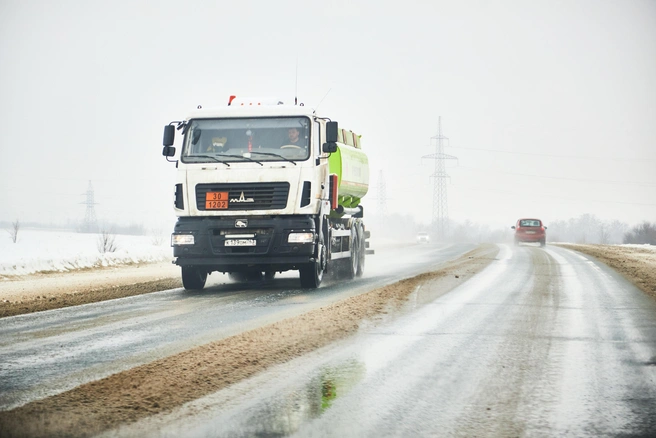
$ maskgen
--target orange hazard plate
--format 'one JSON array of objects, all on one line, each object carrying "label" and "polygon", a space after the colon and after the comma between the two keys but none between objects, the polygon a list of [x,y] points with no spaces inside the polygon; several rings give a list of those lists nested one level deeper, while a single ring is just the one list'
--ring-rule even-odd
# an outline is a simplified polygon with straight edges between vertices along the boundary
[{"label": "orange hazard plate", "polygon": [[206,210],[215,209],[228,209],[228,192],[206,192],[206,201],[205,206]]}]

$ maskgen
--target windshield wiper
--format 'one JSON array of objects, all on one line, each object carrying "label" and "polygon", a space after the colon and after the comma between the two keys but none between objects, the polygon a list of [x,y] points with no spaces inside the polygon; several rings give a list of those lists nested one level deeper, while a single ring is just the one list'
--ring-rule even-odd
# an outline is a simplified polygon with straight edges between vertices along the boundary
[{"label": "windshield wiper", "polygon": [[261,152],[253,151],[250,153],[256,153],[261,155],[272,156],[280,158],[286,161],[290,162],[295,165],[297,165],[297,163],[296,162],[281,155],[273,153]]},{"label": "windshield wiper", "polygon": [[218,162],[224,164],[229,167],[230,167],[230,164],[224,161],[220,160],[215,157],[207,155],[193,155],[185,157],[186,159],[195,158],[205,158],[210,159],[216,162]]},{"label": "windshield wiper", "polygon": [[217,155],[224,157],[229,157],[246,159],[252,162],[254,162],[262,166],[264,165],[260,162],[251,158],[240,155],[237,155],[225,154],[222,153]]}]

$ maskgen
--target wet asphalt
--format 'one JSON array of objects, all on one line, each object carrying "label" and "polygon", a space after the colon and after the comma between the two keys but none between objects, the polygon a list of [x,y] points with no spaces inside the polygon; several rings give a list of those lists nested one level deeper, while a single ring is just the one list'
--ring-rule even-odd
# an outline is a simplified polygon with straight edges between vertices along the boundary
[{"label": "wet asphalt", "polygon": [[109,432],[104,436],[215,437],[290,436],[313,437],[447,436],[528,437],[643,437],[656,436],[656,303],[614,272],[586,256],[562,248],[500,245],[501,250],[492,264],[469,281],[422,306],[421,294],[431,296],[431,282],[421,287],[398,318],[365,328],[356,336],[264,372],[168,414],[150,418],[128,427]]},{"label": "wet asphalt", "polygon": [[297,272],[280,274],[271,282],[233,283],[226,275],[215,273],[209,277],[207,287],[201,293],[177,289],[97,303],[0,319],[0,410],[6,410],[148,362],[305,312],[431,269],[446,261],[454,259],[472,249],[475,245],[407,245],[402,247],[378,248],[376,255],[368,256],[365,276],[346,282],[326,279],[318,290],[301,290]]}]

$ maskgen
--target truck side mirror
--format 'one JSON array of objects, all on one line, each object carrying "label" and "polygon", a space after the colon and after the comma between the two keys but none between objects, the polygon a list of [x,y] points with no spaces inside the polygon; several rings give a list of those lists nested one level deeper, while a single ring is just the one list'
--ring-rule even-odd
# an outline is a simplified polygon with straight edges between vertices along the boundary
[{"label": "truck side mirror", "polygon": [[176,148],[171,146],[164,146],[162,151],[162,155],[166,157],[171,157],[175,155]]},{"label": "truck side mirror", "polygon": [[338,123],[334,121],[328,121],[326,124],[326,142],[329,143],[333,143],[337,142],[338,138]]},{"label": "truck side mirror", "polygon": [[163,141],[163,145],[166,147],[171,146],[174,144],[175,132],[175,127],[172,125],[166,125],[164,129]]},{"label": "truck side mirror", "polygon": [[335,153],[337,150],[337,144],[334,142],[328,142],[323,144],[322,151],[325,153]]},{"label": "truck side mirror", "polygon": [[325,153],[333,153],[337,151],[337,144],[336,144],[338,137],[338,123],[333,121],[328,121],[326,124],[326,143],[323,144],[322,151]]}]

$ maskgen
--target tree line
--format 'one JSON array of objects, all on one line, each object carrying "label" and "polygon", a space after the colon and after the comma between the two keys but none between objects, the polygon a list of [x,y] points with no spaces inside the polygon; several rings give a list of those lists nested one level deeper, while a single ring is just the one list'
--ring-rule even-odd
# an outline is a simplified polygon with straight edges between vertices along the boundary
[{"label": "tree line", "polygon": [[[602,220],[591,214],[584,214],[578,217],[565,220],[558,220],[544,223],[547,227],[547,240],[551,242],[563,242],[587,244],[647,244],[656,245],[656,224],[645,221],[632,227],[625,223],[618,220]],[[372,236],[389,236],[397,240],[413,240],[418,232],[428,232],[431,236],[433,242],[481,243],[485,242],[496,243],[512,241],[513,233],[509,226],[501,229],[468,220],[462,221],[449,221],[446,232],[444,236],[436,236],[430,224],[419,224],[411,214],[392,214],[381,220],[377,218],[369,223],[372,231]]]}]

